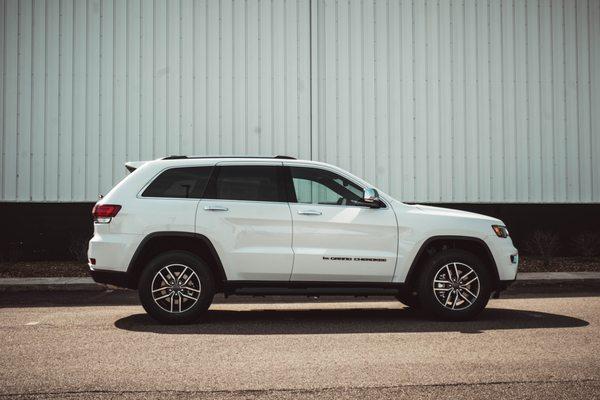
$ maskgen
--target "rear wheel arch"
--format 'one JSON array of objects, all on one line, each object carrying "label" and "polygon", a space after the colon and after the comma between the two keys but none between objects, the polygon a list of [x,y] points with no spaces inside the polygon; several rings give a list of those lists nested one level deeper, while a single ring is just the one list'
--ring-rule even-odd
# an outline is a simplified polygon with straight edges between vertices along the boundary
[{"label": "rear wheel arch", "polygon": [[188,232],[180,232],[166,231],[164,232],[155,232],[147,235],[138,246],[128,266],[127,273],[129,276],[129,287],[133,289],[137,289],[138,283],[143,270],[150,261],[160,254],[170,251],[177,250],[189,252],[197,256],[208,264],[213,274],[217,291],[221,290],[227,278],[221,260],[217,252],[209,238],[200,234]]},{"label": "rear wheel arch", "polygon": [[451,249],[460,249],[471,253],[478,257],[486,264],[493,282],[493,286],[498,286],[500,281],[496,263],[492,254],[488,246],[482,239],[475,237],[452,235],[445,235],[443,236],[434,236],[429,238],[422,244],[417,253],[406,276],[405,282],[409,288],[415,288],[416,283],[420,272],[420,268],[426,260],[440,251]]}]

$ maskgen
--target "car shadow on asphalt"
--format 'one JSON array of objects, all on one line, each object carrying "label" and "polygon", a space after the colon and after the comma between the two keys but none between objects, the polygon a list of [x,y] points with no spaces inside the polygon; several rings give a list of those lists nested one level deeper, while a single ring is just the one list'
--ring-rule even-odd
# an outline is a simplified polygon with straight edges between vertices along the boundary
[{"label": "car shadow on asphalt", "polygon": [[114,325],[119,329],[138,332],[149,332],[161,334],[193,334],[197,335],[214,334],[256,335],[295,334],[324,334],[446,332],[477,333],[496,330],[554,328],[563,328],[580,327],[590,325],[587,321],[569,316],[533,311],[489,308],[483,311],[479,318],[473,321],[457,322],[434,321],[411,309],[401,309],[385,308],[367,309],[354,308],[350,309],[251,310],[247,311],[221,310],[209,310],[203,320],[197,323],[188,325],[164,325],[156,322],[146,314],[135,314],[117,320]]}]

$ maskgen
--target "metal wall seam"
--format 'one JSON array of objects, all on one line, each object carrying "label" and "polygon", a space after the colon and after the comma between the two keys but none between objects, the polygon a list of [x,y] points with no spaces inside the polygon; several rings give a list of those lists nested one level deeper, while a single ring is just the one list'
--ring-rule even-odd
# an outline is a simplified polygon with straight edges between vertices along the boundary
[{"label": "metal wall seam", "polygon": [[[598,87],[600,79],[599,54],[599,1],[539,0],[452,0],[448,2],[404,0],[400,3],[383,1],[313,0],[317,5],[318,27],[316,31],[318,77],[312,74],[318,93],[313,136],[320,139],[317,159],[345,166],[405,201],[434,202],[516,202],[563,203],[600,201],[600,151],[600,123],[594,110],[600,109]],[[358,123],[362,128],[360,134],[363,144],[353,143],[347,152],[335,138],[346,125],[355,134]],[[346,116],[345,97],[329,93],[350,93],[351,117]],[[351,25],[348,42],[338,35]],[[357,80],[362,81],[357,91],[352,84]],[[330,32],[339,33],[333,41]],[[392,93],[401,93],[398,101]]]},{"label": "metal wall seam", "polygon": [[98,193],[105,193],[126,174],[122,164],[127,160],[156,158],[172,154],[288,154],[310,159],[310,27],[310,0],[275,2],[260,0],[222,0],[139,1],[90,0],[82,1],[7,0],[1,4],[0,61],[0,108],[2,115],[0,148],[0,201],[96,201]]},{"label": "metal wall seam", "polygon": [[600,114],[600,24],[599,0],[448,0],[281,0],[220,0],[140,1],[90,0],[82,1],[8,0],[2,3],[0,38],[0,107],[2,137],[0,141],[0,201],[93,201],[123,177],[125,160],[154,158],[174,154],[286,154],[334,163],[362,176],[404,201],[437,202],[474,202],[583,203],[600,202]]}]

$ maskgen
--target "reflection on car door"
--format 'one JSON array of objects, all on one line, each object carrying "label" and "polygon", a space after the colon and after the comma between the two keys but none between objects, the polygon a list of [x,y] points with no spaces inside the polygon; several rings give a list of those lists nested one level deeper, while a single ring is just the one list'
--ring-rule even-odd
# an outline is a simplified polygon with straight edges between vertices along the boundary
[{"label": "reflection on car door", "polygon": [[288,280],[291,273],[293,258],[291,246],[292,236],[291,217],[281,173],[281,163],[267,162],[246,163],[224,162],[217,165],[206,190],[204,198],[200,201],[197,211],[196,227],[203,234],[216,240],[214,244],[223,264],[228,280]]},{"label": "reflection on car door", "polygon": [[388,282],[392,280],[396,262],[398,239],[396,217],[391,207],[371,208],[359,205],[362,198],[362,188],[348,179],[332,171],[311,167],[288,166],[295,198],[290,204],[293,226],[293,241],[294,261],[291,281]]}]

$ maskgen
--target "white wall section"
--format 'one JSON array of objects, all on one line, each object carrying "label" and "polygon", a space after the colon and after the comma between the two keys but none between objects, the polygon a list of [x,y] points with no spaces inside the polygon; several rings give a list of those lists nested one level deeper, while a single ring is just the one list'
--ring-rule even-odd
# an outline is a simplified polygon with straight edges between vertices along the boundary
[{"label": "white wall section", "polygon": [[319,0],[315,23],[317,45],[313,47],[313,61],[318,92],[313,136],[317,142],[314,158],[335,164],[380,185],[402,200],[439,202],[599,202],[600,195],[600,0],[488,0],[411,0],[395,1]]},{"label": "white wall section", "polygon": [[1,0],[0,75],[2,147],[0,199],[4,201],[95,201],[99,193],[106,193],[126,172],[123,164],[127,160],[146,160],[174,154],[293,154],[310,159],[310,80],[309,1],[281,1],[235,0],[214,1],[76,0]]},{"label": "white wall section", "polygon": [[156,158],[173,154],[284,154],[334,163],[374,183],[404,201],[439,202],[572,202],[583,203],[600,202],[600,0],[159,0],[0,0],[0,58],[1,201],[93,201],[125,175],[124,161]]}]

